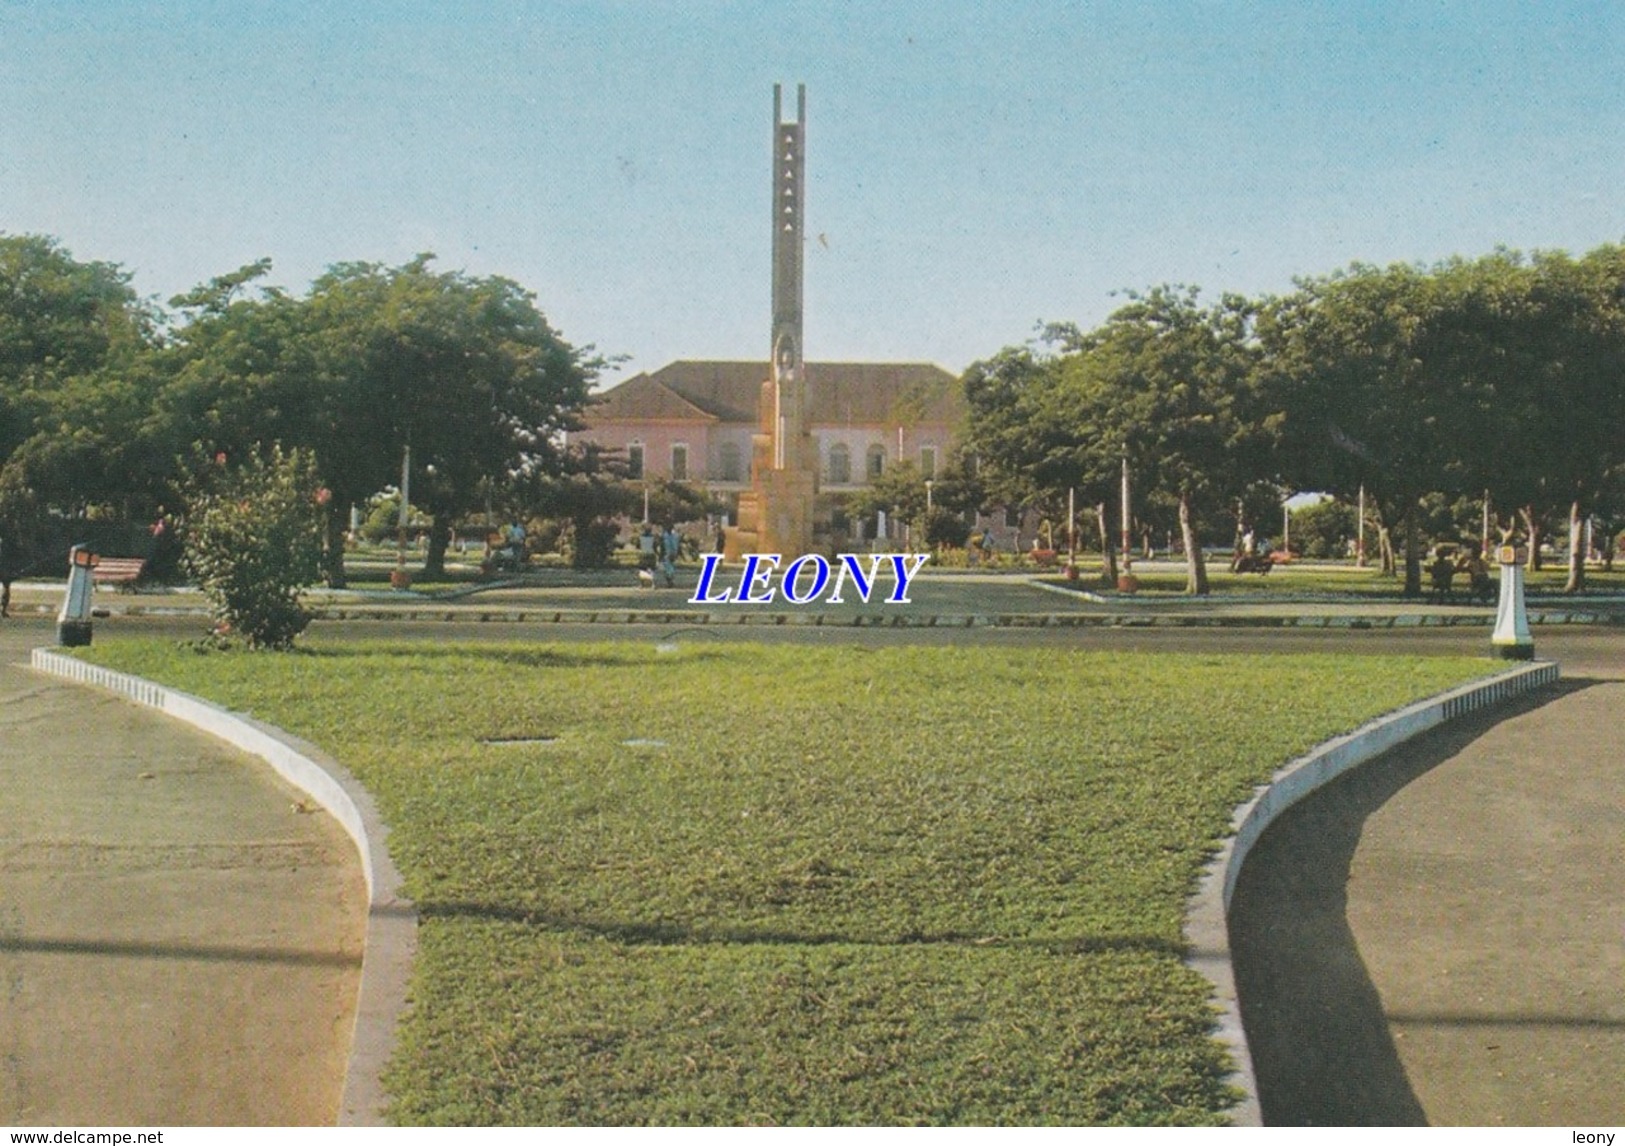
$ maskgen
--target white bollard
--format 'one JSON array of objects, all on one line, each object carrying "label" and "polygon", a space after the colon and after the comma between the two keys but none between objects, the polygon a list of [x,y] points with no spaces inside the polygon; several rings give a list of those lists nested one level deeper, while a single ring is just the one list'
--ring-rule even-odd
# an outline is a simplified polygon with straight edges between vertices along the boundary
[{"label": "white bollard", "polygon": [[65,647],[88,646],[92,639],[92,621],[91,602],[93,587],[91,572],[97,556],[84,546],[74,546],[70,551],[70,568],[65,599],[57,620],[57,637],[59,645]]},{"label": "white bollard", "polygon": [[1506,544],[1498,549],[1498,560],[1500,567],[1500,585],[1496,624],[1492,634],[1492,646],[1502,659],[1532,660],[1534,656],[1534,644],[1527,620],[1524,595],[1522,561],[1525,553],[1512,546]]}]

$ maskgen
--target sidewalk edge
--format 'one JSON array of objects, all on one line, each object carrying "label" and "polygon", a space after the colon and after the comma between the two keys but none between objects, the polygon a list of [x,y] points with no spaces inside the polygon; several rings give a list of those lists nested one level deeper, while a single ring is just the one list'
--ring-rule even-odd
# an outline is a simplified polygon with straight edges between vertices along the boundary
[{"label": "sidewalk edge", "polygon": [[339,1125],[383,1125],[386,1100],[380,1077],[394,1046],[398,1020],[406,1004],[407,986],[417,942],[417,909],[401,892],[402,879],[386,848],[388,832],[370,795],[345,768],[318,748],[272,726],[142,678],[90,664],[47,648],[32,649],[31,666],[36,670],[81,684],[101,687],[202,730],[266,761],[277,773],[332,814],[357,847],[368,892],[368,914],[359,991],[338,1121]]},{"label": "sidewalk edge", "polygon": [[1188,950],[1184,962],[1211,982],[1218,1014],[1214,1037],[1224,1045],[1234,1061],[1230,1082],[1244,1092],[1244,1097],[1230,1112],[1234,1126],[1263,1126],[1255,1074],[1240,1011],[1228,936],[1228,911],[1239,874],[1254,843],[1280,814],[1324,785],[1420,733],[1471,712],[1506,701],[1559,680],[1559,666],[1552,661],[1522,665],[1416,703],[1376,719],[1347,734],[1328,740],[1286,764],[1232,813],[1232,832],[1203,870],[1196,890],[1188,901],[1183,930]]}]

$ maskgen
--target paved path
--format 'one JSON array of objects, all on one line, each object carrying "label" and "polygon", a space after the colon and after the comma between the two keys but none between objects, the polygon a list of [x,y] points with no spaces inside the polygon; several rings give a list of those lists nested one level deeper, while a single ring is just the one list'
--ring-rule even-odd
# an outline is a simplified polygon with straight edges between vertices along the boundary
[{"label": "paved path", "polygon": [[[744,622],[751,628],[818,623],[824,626],[883,625],[966,627],[1053,625],[1057,626],[1317,626],[1354,624],[1359,627],[1458,626],[1487,629],[1494,617],[1493,607],[1417,600],[1329,598],[1323,593],[1301,600],[1275,593],[1221,593],[1204,599],[1162,594],[1094,600],[1020,574],[935,572],[927,568],[911,583],[909,604],[889,604],[892,580],[884,578],[864,604],[849,583],[838,606],[822,601],[804,606],[690,603],[696,572],[685,568],[676,588],[638,589],[633,573],[551,574],[563,583],[491,587],[440,598],[388,591],[312,593],[309,600],[318,615],[329,620],[386,620],[391,622],[546,623],[706,623],[723,626]],[[1528,605],[1534,625],[1606,622],[1625,624],[1625,596],[1592,594],[1575,597],[1532,596]],[[111,610],[117,622],[182,614],[206,617],[205,601],[194,590],[98,594],[97,603]],[[62,599],[60,585],[43,583],[18,584],[14,607],[21,615],[53,616]],[[716,590],[737,588],[737,569],[716,582]]]},{"label": "paved path", "polygon": [[1231,931],[1239,985],[1267,1123],[1334,1125],[1518,1125],[1617,1126],[1625,1123],[1625,769],[1620,766],[1621,715],[1625,715],[1625,636],[1567,635],[1540,643],[1563,665],[1564,683],[1499,713],[1467,719],[1413,742],[1307,800],[1271,827],[1249,858],[1233,905]]},{"label": "paved path", "polygon": [[367,906],[354,846],[326,813],[303,814],[298,795],[261,763],[171,720],[92,689],[62,683],[20,667],[30,646],[54,643],[54,625],[16,619],[0,622],[0,1023],[0,1125],[331,1124],[336,1118],[353,1018]]}]

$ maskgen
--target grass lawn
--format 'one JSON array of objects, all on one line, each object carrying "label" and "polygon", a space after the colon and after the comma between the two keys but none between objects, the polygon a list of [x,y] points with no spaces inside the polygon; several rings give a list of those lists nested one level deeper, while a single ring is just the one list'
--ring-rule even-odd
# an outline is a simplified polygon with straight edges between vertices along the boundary
[{"label": "grass lawn", "polygon": [[1204,981],[1180,963],[1184,899],[1233,805],[1285,758],[1366,718],[1498,667],[1489,660],[1295,656],[1260,658],[978,649],[688,645],[664,655],[648,644],[486,646],[321,644],[290,655],[199,654],[160,642],[105,640],[85,655],[246,710],[328,747],[376,793],[423,924],[410,1013],[389,1079],[395,1120],[407,1123],[1191,1124],[1223,1121],[1230,1102]]}]

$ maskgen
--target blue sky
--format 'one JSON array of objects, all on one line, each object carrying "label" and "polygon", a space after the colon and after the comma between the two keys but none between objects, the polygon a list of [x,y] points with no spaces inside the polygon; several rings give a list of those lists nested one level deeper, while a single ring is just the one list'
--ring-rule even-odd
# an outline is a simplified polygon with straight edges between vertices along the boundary
[{"label": "blue sky", "polygon": [[299,292],[329,263],[358,259],[396,265],[427,249],[446,267],[510,277],[528,287],[564,337],[631,360],[607,381],[681,357],[767,357],[771,85],[808,86],[807,355],[815,359],[932,360],[955,370],[1029,336],[1038,320],[1100,321],[1117,304],[1112,292],[1170,281],[1261,294],[1352,262],[1429,261],[1506,247],[1583,250],[1625,235],[1625,8],[1611,4],[1165,2],[1161,4],[634,2],[521,3],[0,3],[0,232],[55,234],[79,257],[122,263],[142,294],[163,298],[264,255],[275,260],[272,280]]}]

